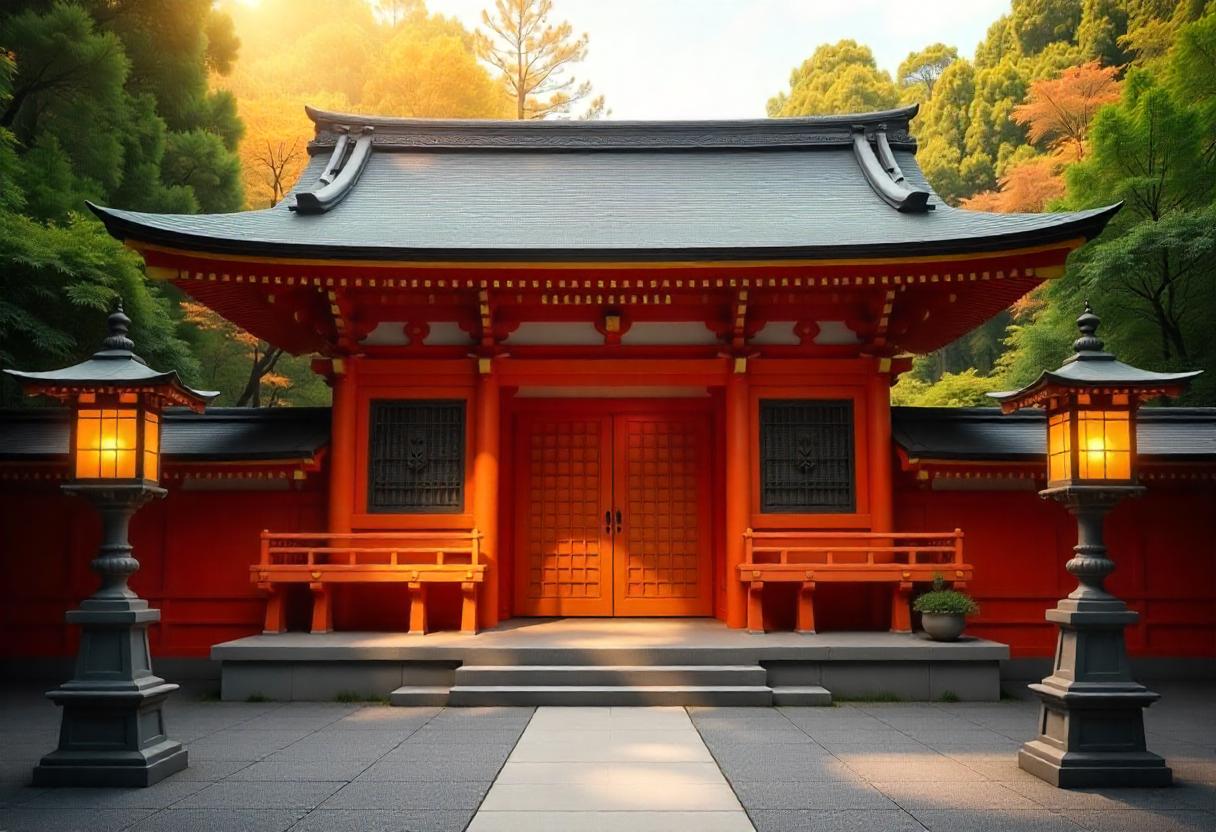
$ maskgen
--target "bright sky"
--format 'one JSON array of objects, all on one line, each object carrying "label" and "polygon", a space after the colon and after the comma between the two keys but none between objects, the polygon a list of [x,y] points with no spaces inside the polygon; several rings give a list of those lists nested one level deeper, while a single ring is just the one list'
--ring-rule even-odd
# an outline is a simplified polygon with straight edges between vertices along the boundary
[{"label": "bright sky", "polygon": [[[991,23],[1009,9],[1010,0],[554,0],[554,18],[568,20],[576,30],[590,35],[590,57],[576,69],[576,77],[592,80],[596,92],[605,94],[614,119],[651,119],[763,117],[766,99],[788,86],[789,72],[822,43],[852,38],[871,47],[880,66],[892,73],[908,53],[938,40],[958,47],[960,54],[970,57]],[[427,0],[429,10],[456,17],[471,29],[480,23],[480,11],[494,0]]]}]

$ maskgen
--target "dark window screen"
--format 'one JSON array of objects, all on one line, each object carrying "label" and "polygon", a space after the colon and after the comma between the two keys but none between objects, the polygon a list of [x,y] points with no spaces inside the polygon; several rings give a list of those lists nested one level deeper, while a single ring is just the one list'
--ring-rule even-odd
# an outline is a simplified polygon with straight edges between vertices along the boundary
[{"label": "dark window screen", "polygon": [[847,513],[855,510],[853,401],[849,400],[761,400],[760,405],[759,443],[760,447],[761,508],[763,513]]},{"label": "dark window screen", "polygon": [[465,402],[461,400],[374,400],[370,408],[370,427],[368,511],[385,513],[454,513],[462,510],[465,472]]}]

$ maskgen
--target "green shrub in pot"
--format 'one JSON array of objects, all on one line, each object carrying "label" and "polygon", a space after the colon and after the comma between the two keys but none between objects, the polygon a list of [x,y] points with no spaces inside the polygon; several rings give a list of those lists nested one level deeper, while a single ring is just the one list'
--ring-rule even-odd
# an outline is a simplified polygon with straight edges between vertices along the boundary
[{"label": "green shrub in pot", "polygon": [[953,641],[958,639],[964,629],[966,616],[978,612],[978,606],[970,596],[960,591],[946,588],[942,576],[938,575],[934,577],[932,590],[919,596],[914,603],[914,609],[921,613],[923,629],[936,641]]}]

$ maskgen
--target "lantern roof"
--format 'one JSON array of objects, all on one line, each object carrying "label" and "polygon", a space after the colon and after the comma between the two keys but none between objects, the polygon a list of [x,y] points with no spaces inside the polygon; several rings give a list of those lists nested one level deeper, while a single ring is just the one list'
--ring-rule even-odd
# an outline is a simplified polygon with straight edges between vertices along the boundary
[{"label": "lantern roof", "polygon": [[1203,371],[1163,373],[1141,369],[1117,360],[1113,354],[1106,351],[1104,343],[1096,334],[1100,321],[1086,300],[1084,310],[1077,320],[1080,336],[1073,343],[1075,352],[1059,369],[1042,372],[1035,381],[1016,391],[995,392],[987,394],[999,402],[1005,414],[1025,407],[1039,405],[1048,398],[1069,392],[1131,393],[1141,400],[1162,396],[1176,396],[1185,390],[1191,380]]},{"label": "lantern roof", "polygon": [[134,350],[135,344],[128,334],[131,319],[124,313],[120,299],[117,309],[107,318],[108,336],[102,341],[101,348],[85,361],[62,369],[39,372],[26,372],[8,369],[3,371],[18,380],[27,393],[46,395],[63,400],[77,393],[93,389],[112,392],[144,392],[158,398],[162,404],[181,405],[200,412],[208,402],[218,396],[218,391],[202,391],[191,388],[184,384],[175,370],[162,372],[152,369]]}]

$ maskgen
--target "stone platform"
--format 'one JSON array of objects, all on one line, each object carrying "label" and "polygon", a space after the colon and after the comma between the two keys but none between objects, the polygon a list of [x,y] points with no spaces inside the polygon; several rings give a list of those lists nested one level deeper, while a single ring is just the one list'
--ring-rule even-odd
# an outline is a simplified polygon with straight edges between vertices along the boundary
[{"label": "stone platform", "polygon": [[221,663],[223,699],[320,700],[361,697],[386,698],[401,705],[611,704],[720,705],[829,704],[832,698],[855,699],[994,701],[1000,696],[1000,662],[1010,654],[1006,645],[981,639],[964,639],[954,643],[931,642],[922,634],[866,632],[752,634],[728,628],[716,619],[513,619],[477,636],[445,631],[426,635],[362,632],[264,634],[214,645],[211,658]]}]

